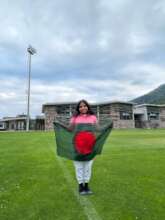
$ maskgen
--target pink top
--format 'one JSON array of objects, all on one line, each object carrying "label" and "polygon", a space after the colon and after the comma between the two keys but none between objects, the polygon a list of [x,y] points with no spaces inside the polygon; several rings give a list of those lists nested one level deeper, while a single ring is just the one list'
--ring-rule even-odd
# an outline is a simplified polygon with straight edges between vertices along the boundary
[{"label": "pink top", "polygon": [[97,123],[97,119],[95,115],[81,114],[83,115],[78,115],[77,117],[75,116],[72,117],[70,121],[71,124],[87,123],[96,124]]}]

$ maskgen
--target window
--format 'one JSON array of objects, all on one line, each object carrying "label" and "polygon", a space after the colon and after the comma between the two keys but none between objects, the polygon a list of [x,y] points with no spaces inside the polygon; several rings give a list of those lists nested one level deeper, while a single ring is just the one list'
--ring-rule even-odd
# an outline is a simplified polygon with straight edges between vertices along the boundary
[{"label": "window", "polygon": [[0,123],[0,129],[3,129],[4,128],[4,124]]},{"label": "window", "polygon": [[157,112],[149,112],[148,115],[148,120],[159,120],[159,113]]},{"label": "window", "polygon": [[132,113],[130,112],[120,111],[120,119],[123,120],[131,120],[132,118]]}]

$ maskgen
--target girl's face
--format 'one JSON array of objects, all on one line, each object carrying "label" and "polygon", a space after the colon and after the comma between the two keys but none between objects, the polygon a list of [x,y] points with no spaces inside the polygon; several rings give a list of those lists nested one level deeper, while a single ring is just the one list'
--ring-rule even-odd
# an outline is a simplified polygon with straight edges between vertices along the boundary
[{"label": "girl's face", "polygon": [[81,102],[79,106],[79,110],[80,114],[86,114],[88,112],[88,108],[86,104],[83,102]]}]

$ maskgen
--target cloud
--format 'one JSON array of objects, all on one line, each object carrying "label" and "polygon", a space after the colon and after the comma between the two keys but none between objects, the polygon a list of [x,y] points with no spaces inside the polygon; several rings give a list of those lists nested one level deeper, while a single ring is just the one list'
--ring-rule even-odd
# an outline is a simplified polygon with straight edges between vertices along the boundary
[{"label": "cloud", "polygon": [[[95,102],[114,101],[127,101],[135,97],[138,91],[140,95],[148,92],[148,87],[143,85],[135,85],[127,80],[121,82],[114,80],[106,80],[94,79],[93,81],[79,80],[78,79],[74,81],[70,80],[58,83],[52,82],[47,82],[39,80],[32,80],[31,84],[31,88],[30,111],[33,117],[36,115],[41,114],[42,105],[46,103],[77,101],[81,99],[87,99],[90,103]],[[22,79],[16,78],[12,78],[6,79],[4,78],[0,80],[1,85],[0,92],[0,100],[2,109],[1,116],[13,116],[19,114],[26,113],[27,107],[27,86],[25,80],[23,83]]]},{"label": "cloud", "polygon": [[135,62],[131,63],[130,63],[121,70],[121,71],[123,74],[123,76],[127,77],[132,76],[130,80],[130,81],[135,82],[137,81],[137,84],[140,84],[144,86],[149,86],[150,89],[158,86],[164,82],[165,82],[165,66],[162,65],[162,66],[151,63]]},{"label": "cloud", "polygon": [[37,53],[32,58],[32,98],[33,114],[39,113],[43,103],[57,101],[78,100],[83,97],[92,101],[106,101],[115,99],[122,100],[129,100],[153,89],[161,84],[165,81],[164,74],[164,54],[165,46],[164,41],[165,33],[164,24],[165,6],[164,1],[160,0],[133,1],[129,0],[114,0],[110,1],[106,0],[78,1],[74,0],[48,1],[46,2],[42,0],[30,1],[17,0],[15,1],[6,1],[1,3],[0,14],[1,23],[0,42],[0,58],[1,62],[0,71],[1,86],[0,91],[0,100],[3,106],[0,115],[13,114],[26,111],[26,89],[28,58],[26,49],[29,43],[37,49]]}]

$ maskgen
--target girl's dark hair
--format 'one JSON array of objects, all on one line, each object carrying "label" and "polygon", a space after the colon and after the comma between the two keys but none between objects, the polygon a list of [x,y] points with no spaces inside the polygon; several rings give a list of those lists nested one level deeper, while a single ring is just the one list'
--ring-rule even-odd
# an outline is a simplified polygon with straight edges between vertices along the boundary
[{"label": "girl's dark hair", "polygon": [[86,100],[83,99],[81,100],[77,103],[76,109],[73,115],[74,116],[76,116],[80,115],[79,107],[82,102],[88,107],[88,109],[87,114],[92,115],[94,115],[94,113],[91,109],[90,105],[89,104]]}]

